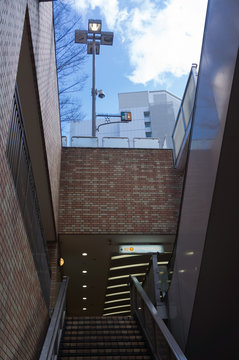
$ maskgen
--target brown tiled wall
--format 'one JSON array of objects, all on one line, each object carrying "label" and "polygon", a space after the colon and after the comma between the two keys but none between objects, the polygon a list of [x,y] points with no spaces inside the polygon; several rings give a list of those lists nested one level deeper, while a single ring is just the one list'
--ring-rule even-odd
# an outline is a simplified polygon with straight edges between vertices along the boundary
[{"label": "brown tiled wall", "polygon": [[1,0],[0,3],[0,100],[0,138],[4,146],[6,145],[8,129],[10,120],[11,108],[17,73],[18,61],[20,52],[21,40],[26,10],[26,5],[28,5],[29,16],[34,53],[34,58],[36,67],[37,83],[39,94],[43,127],[52,195],[55,219],[57,225],[58,211],[58,196],[61,154],[61,139],[59,113],[57,80],[55,64],[55,51],[53,25],[52,2],[43,2],[41,3],[37,0],[21,0],[15,1]]},{"label": "brown tiled wall", "polygon": [[173,167],[172,150],[120,149],[109,149],[63,148],[62,159],[60,193],[59,234],[90,233],[136,233],[175,234],[176,230],[182,186],[182,174],[178,173]]},{"label": "brown tiled wall", "polygon": [[39,0],[19,0],[15,1],[1,0],[0,5],[0,225],[1,229],[0,236],[0,359],[7,360],[11,359],[26,360],[38,359],[39,353],[45,333],[49,317],[47,308],[43,299],[41,289],[19,208],[12,179],[7,163],[5,153],[11,114],[11,108],[17,72],[21,41],[27,3],[28,7],[36,67],[37,77],[45,140],[55,215],[57,219],[58,201],[58,189],[60,165],[60,153],[61,149],[58,110],[57,87],[55,67],[54,38],[52,30],[52,2],[47,2],[39,4]]},{"label": "brown tiled wall", "polygon": [[1,227],[0,238],[0,359],[9,360],[9,359],[30,360],[37,358],[45,334],[48,317],[48,312],[44,300],[42,296],[41,289],[28,241],[23,224],[14,187],[6,160],[5,155],[4,148],[0,142],[0,223]]}]

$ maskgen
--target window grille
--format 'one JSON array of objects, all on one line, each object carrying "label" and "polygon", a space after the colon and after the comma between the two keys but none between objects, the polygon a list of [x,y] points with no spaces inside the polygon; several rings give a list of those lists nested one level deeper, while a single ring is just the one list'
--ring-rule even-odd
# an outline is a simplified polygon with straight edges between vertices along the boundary
[{"label": "window grille", "polygon": [[14,95],[11,121],[7,143],[6,154],[11,172],[16,191],[23,220],[28,238],[33,256],[38,275],[46,303],[49,305],[50,285],[50,275],[46,247],[40,217],[40,213],[32,168],[25,132],[19,97],[17,87],[16,87]]}]

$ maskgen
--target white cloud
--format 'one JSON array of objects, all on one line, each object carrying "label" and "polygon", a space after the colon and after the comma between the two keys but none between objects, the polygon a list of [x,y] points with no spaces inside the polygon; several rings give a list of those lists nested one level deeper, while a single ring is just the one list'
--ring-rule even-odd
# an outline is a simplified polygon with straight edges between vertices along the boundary
[{"label": "white cloud", "polygon": [[165,82],[166,77],[165,74],[169,72],[178,77],[188,73],[192,63],[200,61],[199,60],[207,0],[170,0],[166,1],[160,0],[132,0],[126,2],[122,0],[73,0],[77,9],[82,12],[86,12],[89,9],[93,10],[98,7],[109,28],[119,32],[127,47],[129,56],[129,60],[134,70],[128,77],[132,82],[145,84],[152,80],[158,83]]}]

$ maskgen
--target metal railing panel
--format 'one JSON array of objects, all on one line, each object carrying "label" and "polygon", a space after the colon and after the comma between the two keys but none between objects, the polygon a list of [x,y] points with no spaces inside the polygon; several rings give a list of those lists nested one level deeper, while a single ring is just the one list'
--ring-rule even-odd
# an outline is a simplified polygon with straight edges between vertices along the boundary
[{"label": "metal railing panel", "polygon": [[130,147],[129,138],[127,137],[103,137],[102,140],[102,147],[119,148],[128,148]]},{"label": "metal railing panel", "polygon": [[197,79],[196,66],[192,66],[186,86],[183,97],[182,102],[179,109],[172,135],[172,139],[174,152],[174,161],[176,165],[178,159],[182,153],[184,148],[188,144],[186,140],[187,140],[190,132],[193,110],[195,99]]},{"label": "metal railing panel", "polygon": [[77,136],[76,136],[72,136],[71,139],[71,147],[90,147],[97,148],[98,146],[98,138],[96,137]]},{"label": "metal railing panel", "polygon": [[149,344],[153,355],[157,360],[166,360],[170,359],[175,360],[187,360],[185,356],[182,351],[165,324],[154,306],[138,281],[135,277],[130,277],[131,303],[131,307],[132,313],[136,315]]},{"label": "metal railing panel", "polygon": [[173,136],[173,140],[175,152],[175,157],[177,158],[182,145],[185,133],[185,129],[183,116],[182,109],[181,109],[178,116],[177,120],[177,124],[175,128]]},{"label": "metal railing panel", "polygon": [[67,136],[63,136],[61,137],[62,141],[62,147],[67,147]]},{"label": "metal railing panel", "polygon": [[36,189],[26,137],[25,133],[24,124],[17,87],[16,86],[13,101],[11,123],[10,125],[6,150],[6,155],[16,190],[18,200],[26,232],[29,242],[42,290],[46,304],[49,305],[50,291],[50,272],[48,263],[47,252],[41,221]]},{"label": "metal railing panel", "polygon": [[185,122],[185,126],[187,127],[191,116],[194,103],[196,88],[196,87],[193,74],[192,71],[188,82],[187,90],[185,94],[184,100],[182,105]]},{"label": "metal railing panel", "polygon": [[53,313],[48,329],[39,360],[50,360],[57,359],[57,356],[59,349],[65,317],[66,303],[66,296],[69,279],[68,277],[64,277],[61,285],[59,293]]},{"label": "metal railing panel", "polygon": [[159,149],[160,147],[160,139],[158,138],[133,138],[133,147],[136,148],[144,148],[155,149]]}]

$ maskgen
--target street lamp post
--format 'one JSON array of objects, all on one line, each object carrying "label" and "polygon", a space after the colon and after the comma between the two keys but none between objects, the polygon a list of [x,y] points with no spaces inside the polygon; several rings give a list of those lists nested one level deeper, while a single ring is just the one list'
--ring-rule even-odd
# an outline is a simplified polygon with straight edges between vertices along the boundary
[{"label": "street lamp post", "polygon": [[[95,77],[96,70],[96,66],[95,55],[99,55],[100,49],[100,45],[113,45],[113,32],[102,32],[101,27],[102,23],[101,20],[88,20],[88,31],[84,30],[75,30],[75,42],[78,43],[87,44],[87,54],[92,54],[92,137],[96,137],[96,97],[97,93]],[[103,98],[104,94],[101,89],[99,92],[99,97]]]}]

